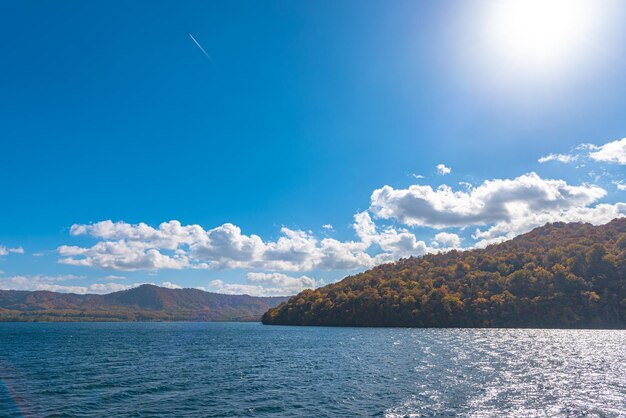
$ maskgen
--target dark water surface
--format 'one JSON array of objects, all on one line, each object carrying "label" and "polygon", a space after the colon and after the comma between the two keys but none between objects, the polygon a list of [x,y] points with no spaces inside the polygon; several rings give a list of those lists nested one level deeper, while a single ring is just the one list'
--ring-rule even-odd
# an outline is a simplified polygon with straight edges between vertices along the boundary
[{"label": "dark water surface", "polygon": [[245,323],[0,323],[0,416],[110,417],[114,416],[161,417],[209,416],[388,416],[626,416],[626,331],[556,330],[369,329],[349,328],[273,327]]}]

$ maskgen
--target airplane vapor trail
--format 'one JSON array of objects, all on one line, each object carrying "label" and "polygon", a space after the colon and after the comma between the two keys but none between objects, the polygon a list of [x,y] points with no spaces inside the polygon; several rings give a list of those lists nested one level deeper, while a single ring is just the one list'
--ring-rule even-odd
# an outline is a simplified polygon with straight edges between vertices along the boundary
[{"label": "airplane vapor trail", "polygon": [[211,62],[215,63],[215,62],[212,58],[205,50],[199,42],[194,38],[192,34],[189,34],[190,37],[197,46],[201,51]]}]

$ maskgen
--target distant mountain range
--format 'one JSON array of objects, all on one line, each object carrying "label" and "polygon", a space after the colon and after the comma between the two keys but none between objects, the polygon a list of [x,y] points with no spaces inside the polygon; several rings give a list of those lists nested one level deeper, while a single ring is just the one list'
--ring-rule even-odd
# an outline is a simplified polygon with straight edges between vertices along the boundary
[{"label": "distant mountain range", "polygon": [[194,289],[170,289],[147,284],[135,288],[103,295],[82,295],[41,291],[28,291],[0,290],[0,321],[168,321],[258,321],[264,312],[286,300],[286,297],[254,297],[246,295],[228,295],[212,293]]},{"label": "distant mountain range", "polygon": [[437,327],[516,327],[559,328],[626,328],[626,217],[601,226],[578,223],[559,223],[549,224],[505,242],[482,249],[449,252],[405,259],[376,267],[363,273],[348,277],[339,282],[314,290],[306,290],[266,313],[262,320],[264,324],[289,325]]}]

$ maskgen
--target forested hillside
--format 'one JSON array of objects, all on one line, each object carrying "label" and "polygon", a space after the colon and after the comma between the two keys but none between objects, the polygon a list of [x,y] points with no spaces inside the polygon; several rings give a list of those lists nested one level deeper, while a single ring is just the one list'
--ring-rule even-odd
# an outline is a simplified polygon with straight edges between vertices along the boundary
[{"label": "forested hillside", "polygon": [[264,311],[287,299],[283,297],[254,297],[246,295],[226,295],[207,292],[196,289],[170,289],[146,284],[132,289],[103,295],[82,295],[41,291],[28,291],[0,290],[0,321],[258,321]]},{"label": "forested hillside", "polygon": [[380,266],[316,290],[305,290],[262,316],[264,324],[353,326],[452,327],[501,327],[626,328],[626,217],[601,226],[577,223],[559,223],[549,224],[506,242],[478,250],[456,251],[406,259]]}]

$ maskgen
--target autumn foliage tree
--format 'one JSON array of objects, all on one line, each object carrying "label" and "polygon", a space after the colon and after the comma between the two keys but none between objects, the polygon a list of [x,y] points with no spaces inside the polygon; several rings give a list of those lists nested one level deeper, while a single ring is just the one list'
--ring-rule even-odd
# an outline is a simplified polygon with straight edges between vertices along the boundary
[{"label": "autumn foliage tree", "polygon": [[344,279],[339,282],[314,290],[305,290],[262,316],[265,324],[348,326],[453,327],[491,327],[626,328],[626,219],[622,218],[601,226],[578,223],[552,223],[509,241],[482,249],[449,252],[399,260]]}]

